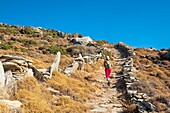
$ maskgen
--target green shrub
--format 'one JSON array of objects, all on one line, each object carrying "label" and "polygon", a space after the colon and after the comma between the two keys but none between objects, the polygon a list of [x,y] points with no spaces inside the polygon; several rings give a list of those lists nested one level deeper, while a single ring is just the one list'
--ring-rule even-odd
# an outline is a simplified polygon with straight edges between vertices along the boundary
[{"label": "green shrub", "polygon": [[26,46],[32,45],[36,46],[37,44],[37,42],[33,40],[21,39],[17,39],[18,42],[22,43]]},{"label": "green shrub", "polygon": [[25,48],[20,48],[20,51],[23,52],[27,52],[29,51]]},{"label": "green shrub", "polygon": [[66,55],[67,54],[64,49],[60,48],[62,47],[53,46],[49,46],[49,50],[51,54],[57,54],[58,50],[59,52],[60,50],[61,54]]},{"label": "green shrub", "polygon": [[20,33],[23,34],[33,34],[34,33],[34,29],[31,27],[25,27],[25,28],[20,30]]},{"label": "green shrub", "polygon": [[8,43],[3,43],[1,44],[0,45],[0,49],[9,50],[7,49],[12,49],[14,47]]}]

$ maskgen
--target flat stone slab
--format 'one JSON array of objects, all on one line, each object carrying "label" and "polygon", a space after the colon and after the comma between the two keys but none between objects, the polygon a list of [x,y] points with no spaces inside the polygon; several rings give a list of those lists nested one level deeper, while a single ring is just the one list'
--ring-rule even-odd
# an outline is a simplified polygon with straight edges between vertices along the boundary
[{"label": "flat stone slab", "polygon": [[108,110],[106,108],[98,107],[95,108],[89,111],[92,112],[106,112]]},{"label": "flat stone slab", "polygon": [[113,107],[122,108],[122,105],[120,104],[113,104]]},{"label": "flat stone slab", "polygon": [[113,104],[100,104],[100,107],[108,108],[109,107],[113,107],[115,105]]}]

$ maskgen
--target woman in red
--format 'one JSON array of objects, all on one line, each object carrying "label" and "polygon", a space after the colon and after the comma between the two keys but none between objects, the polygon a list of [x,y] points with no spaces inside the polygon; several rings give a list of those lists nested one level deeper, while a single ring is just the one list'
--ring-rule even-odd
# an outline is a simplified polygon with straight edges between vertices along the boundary
[{"label": "woman in red", "polygon": [[106,56],[106,58],[104,62],[105,72],[106,78],[108,82],[108,86],[110,86],[110,75],[112,71],[112,64],[111,64],[109,56]]}]

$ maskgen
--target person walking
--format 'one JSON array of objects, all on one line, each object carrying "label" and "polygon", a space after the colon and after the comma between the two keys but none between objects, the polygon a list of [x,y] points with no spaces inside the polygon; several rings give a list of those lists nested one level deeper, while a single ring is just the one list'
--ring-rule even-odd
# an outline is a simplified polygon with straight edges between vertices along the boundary
[{"label": "person walking", "polygon": [[112,71],[112,64],[110,60],[110,57],[108,56],[106,56],[106,58],[104,62],[105,71],[105,75],[108,83],[107,82],[108,86],[110,86],[110,75]]}]

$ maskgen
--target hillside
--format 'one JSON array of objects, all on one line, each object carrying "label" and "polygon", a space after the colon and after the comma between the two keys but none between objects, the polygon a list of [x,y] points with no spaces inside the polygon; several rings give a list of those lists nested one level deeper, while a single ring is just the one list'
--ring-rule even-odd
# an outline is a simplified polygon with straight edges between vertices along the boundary
[{"label": "hillside", "polygon": [[[123,112],[127,113],[144,112],[159,112],[166,113],[170,112],[170,50],[168,49],[157,50],[152,48],[134,48],[121,42],[117,44],[110,44],[105,40],[93,40],[89,37],[77,33],[71,34],[62,32],[55,30],[39,28],[10,25],[4,24],[0,24],[0,86],[0,111],[3,113],[10,113],[14,112],[19,113],[65,113],[90,113],[94,112],[115,113]],[[103,62],[106,55],[110,56],[113,63],[113,69],[111,77],[111,86],[108,86],[105,78]],[[55,62],[60,62],[59,65]]]}]

